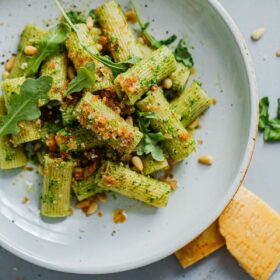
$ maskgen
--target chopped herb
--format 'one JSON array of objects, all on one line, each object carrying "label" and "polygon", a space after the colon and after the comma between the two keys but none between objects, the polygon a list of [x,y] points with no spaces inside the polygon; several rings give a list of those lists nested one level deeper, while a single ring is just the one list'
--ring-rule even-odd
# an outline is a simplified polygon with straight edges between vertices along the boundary
[{"label": "chopped herb", "polygon": [[5,158],[6,161],[10,161],[15,159],[15,153],[10,151],[7,151],[7,155],[6,153]]},{"label": "chopped herb", "polygon": [[85,65],[85,66],[80,68],[77,73],[77,76],[71,81],[67,90],[64,95],[67,96],[73,93],[82,91],[82,90],[86,88],[87,89],[94,85],[95,81],[95,64],[94,62],[90,62]]},{"label": "chopped herb", "polygon": [[149,127],[151,119],[155,119],[156,117],[154,113],[152,112],[138,112],[135,114],[135,118],[142,133],[143,133],[143,137],[139,144],[137,148],[137,155],[141,155],[145,154],[146,155],[151,154],[151,155],[155,160],[160,161],[164,160],[164,155],[159,143],[165,140],[165,138],[161,132],[151,132]]},{"label": "chopped herb", "polygon": [[278,105],[276,118],[270,119],[269,118],[269,97],[265,97],[260,100],[259,107],[259,129],[264,132],[264,141],[268,142],[271,141],[280,141],[280,97],[278,100]]},{"label": "chopped herb", "polygon": [[27,79],[22,85],[20,89],[20,94],[12,93],[10,100],[10,106],[6,109],[8,109],[8,114],[4,116],[0,116],[0,136],[4,136],[8,134],[15,134],[19,133],[20,129],[17,124],[21,121],[29,121],[37,119],[40,117],[41,113],[38,107],[38,100],[48,100],[48,93],[51,88],[52,84],[52,78],[48,76],[43,76],[37,79]]},{"label": "chopped herb", "polygon": [[186,47],[186,42],[182,39],[181,39],[178,44],[174,52],[175,57],[177,61],[178,62],[182,62],[186,67],[191,68],[194,64],[192,56],[189,51],[187,45]]},{"label": "chopped herb", "polygon": [[157,49],[163,45],[169,45],[173,43],[177,38],[177,36],[175,35],[173,35],[168,38],[167,39],[158,41],[155,37],[150,34],[147,30],[150,24],[148,22],[144,24],[143,23],[136,8],[136,6],[134,0],[130,0],[130,2],[135,12],[137,19],[139,25],[145,37],[149,42],[152,47]]},{"label": "chopped herb", "polygon": [[269,101],[268,97],[264,97],[260,100],[259,105],[259,128],[262,132],[264,130],[269,120]]},{"label": "chopped herb", "polygon": [[83,13],[79,11],[70,11],[66,13],[69,18],[73,24],[86,23],[85,17],[84,13]]},{"label": "chopped herb", "polygon": [[70,29],[68,25],[64,23],[60,23],[49,31],[49,35],[41,41],[39,43],[39,50],[35,56],[28,59],[27,69],[26,67],[25,73],[27,76],[31,76],[37,73],[40,67],[41,63],[51,55],[57,53],[61,50],[62,44],[67,38],[70,33]]}]

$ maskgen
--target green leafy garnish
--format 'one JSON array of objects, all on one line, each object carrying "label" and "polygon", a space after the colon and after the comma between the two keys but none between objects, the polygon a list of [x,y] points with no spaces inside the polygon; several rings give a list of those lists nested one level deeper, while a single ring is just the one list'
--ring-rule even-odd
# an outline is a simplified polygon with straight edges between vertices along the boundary
[{"label": "green leafy garnish", "polygon": [[97,23],[99,22],[99,18],[96,14],[96,10],[95,9],[91,9],[93,10],[90,10],[88,16],[90,16],[96,24]]},{"label": "green leafy garnish", "polygon": [[66,13],[69,18],[73,24],[86,23],[85,17],[84,13],[83,13],[79,11],[70,11]]},{"label": "green leafy garnish", "polygon": [[161,132],[151,132],[149,127],[151,119],[155,119],[156,117],[154,113],[152,112],[137,112],[135,116],[135,118],[138,123],[140,130],[143,134],[143,137],[139,144],[137,148],[137,155],[141,155],[145,154],[146,155],[151,154],[151,155],[155,160],[159,161],[163,161],[164,159],[164,155],[159,143],[165,140],[165,138]]},{"label": "green leafy garnish", "polygon": [[37,119],[40,117],[41,113],[38,106],[38,100],[48,100],[48,93],[51,88],[52,84],[52,78],[48,76],[43,76],[37,79],[27,79],[21,86],[19,94],[13,93],[11,95],[9,104],[10,104],[7,108],[7,115],[3,116],[0,116],[0,137],[10,134],[16,134],[20,132],[20,129],[17,124],[21,121],[29,121]]},{"label": "green leafy garnish", "polygon": [[175,57],[177,61],[178,62],[182,62],[186,67],[191,68],[194,64],[192,56],[189,51],[187,45],[186,47],[186,42],[182,39],[181,39],[178,44],[174,52]]},{"label": "green leafy garnish", "polygon": [[50,30],[48,36],[41,41],[39,43],[39,50],[35,56],[29,58],[27,68],[25,71],[26,76],[30,76],[36,74],[38,71],[42,62],[50,56],[50,55],[55,54],[61,50],[61,45],[67,38],[70,33],[70,29],[68,25],[64,23],[60,23],[55,27],[51,29]]},{"label": "green leafy garnish", "polygon": [[155,37],[150,34],[147,30],[150,24],[148,22],[144,24],[141,19],[137,10],[136,7],[134,0],[130,0],[130,2],[136,15],[137,19],[139,25],[141,30],[145,37],[149,42],[152,47],[157,49],[163,45],[169,45],[173,43],[177,38],[177,36],[175,35],[173,35],[168,38],[167,39],[158,41]]},{"label": "green leafy garnish", "polygon": [[280,97],[278,100],[278,105],[276,118],[270,119],[269,118],[269,97],[265,97],[260,100],[259,105],[259,129],[264,132],[264,141],[268,142],[271,141],[280,141]]},{"label": "green leafy garnish", "polygon": [[60,0],[54,0],[62,14],[70,26],[76,34],[78,38],[78,40],[83,50],[87,52],[91,57],[102,63],[106,66],[110,68],[115,76],[116,76],[121,73],[126,71],[130,66],[131,65],[136,63],[141,59],[135,57],[127,61],[118,63],[113,62],[108,56],[104,56],[97,54],[94,53],[90,50],[87,47],[82,41],[80,37],[80,35],[78,31],[70,19],[67,15],[59,1]]},{"label": "green leafy garnish", "polygon": [[79,92],[86,88],[89,88],[94,85],[95,81],[95,64],[94,62],[90,62],[85,65],[85,66],[80,68],[77,73],[77,76],[71,81],[67,90],[64,95],[65,96],[67,96],[73,93]]},{"label": "green leafy garnish", "polygon": [[259,105],[259,128],[262,132],[264,130],[269,120],[269,101],[268,97],[264,97],[260,100]]}]

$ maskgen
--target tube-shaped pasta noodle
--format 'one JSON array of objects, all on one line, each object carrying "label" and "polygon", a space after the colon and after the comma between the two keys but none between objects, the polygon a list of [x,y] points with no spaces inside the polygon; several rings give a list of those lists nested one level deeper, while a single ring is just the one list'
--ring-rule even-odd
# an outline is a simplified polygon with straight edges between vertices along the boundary
[{"label": "tube-shaped pasta noodle", "polygon": [[168,102],[164,96],[161,88],[148,92],[147,97],[137,103],[137,107],[142,111],[150,112],[154,112],[156,118],[151,120],[151,125],[154,130],[162,132],[166,139],[162,145],[165,151],[169,155],[169,159],[173,162],[181,161],[185,158],[195,150],[195,142],[191,135],[187,131],[183,126],[179,119],[179,117],[171,110]]},{"label": "tube-shaped pasta noodle", "polygon": [[[15,146],[17,146],[23,143],[29,142],[40,139],[40,135],[38,126],[35,121],[23,121],[19,123],[20,131],[17,135],[12,135],[11,140]],[[9,103],[10,97],[11,94],[14,93],[19,94],[20,92],[20,88],[25,79],[24,77],[19,77],[21,78],[8,79],[1,82],[1,87],[4,94],[4,98],[6,106],[7,107]]]},{"label": "tube-shaped pasta noodle", "polygon": [[64,126],[70,126],[74,125],[77,121],[77,120],[74,114],[75,109],[75,105],[69,105],[63,104],[60,108],[61,114],[63,125]]},{"label": "tube-shaped pasta noodle", "polygon": [[14,78],[24,76],[24,70],[25,70],[27,66],[28,56],[25,55],[24,50],[26,46],[33,46],[38,47],[38,43],[45,37],[48,35],[48,31],[45,30],[35,25],[29,24],[27,24],[21,35],[18,51],[14,65],[9,76],[9,78]]},{"label": "tube-shaped pasta noodle", "polygon": [[84,180],[80,181],[73,180],[72,184],[72,188],[78,200],[81,201],[102,192],[104,190],[98,186],[98,183],[96,177],[96,173]]},{"label": "tube-shaped pasta noodle", "polygon": [[181,118],[181,123],[186,127],[191,123],[203,112],[211,105],[211,100],[205,92],[199,85],[195,80],[190,87],[186,88],[182,94],[177,98],[173,100],[170,104],[171,109],[178,114]]},{"label": "tube-shaped pasta noodle", "polygon": [[142,158],[143,168],[144,166],[143,173],[146,175],[148,175],[165,169],[168,168],[169,165],[167,159],[166,161],[165,157],[163,161],[158,161],[154,159],[153,158],[151,155],[148,155]]},{"label": "tube-shaped pasta noodle", "polygon": [[99,186],[105,190],[116,192],[134,199],[139,200],[149,205],[160,208],[166,206],[168,202],[169,196],[171,192],[171,188],[168,184],[152,178],[146,176],[138,173],[122,166],[123,165],[118,164],[108,161],[106,161],[101,167],[98,172]]},{"label": "tube-shaped pasta noodle", "polygon": [[56,100],[61,102],[63,97],[63,95],[67,86],[67,59],[65,53],[60,53],[62,54],[57,54],[51,57],[46,61],[44,63],[42,66],[41,71],[41,75],[47,75],[52,77],[53,78],[53,82],[52,87],[48,94],[50,100]]},{"label": "tube-shaped pasta noodle", "polygon": [[127,21],[119,4],[115,1],[111,1],[101,5],[101,6],[96,9],[96,13],[99,19],[99,22],[107,37],[108,37],[109,49],[110,50],[114,60],[117,62],[121,62],[126,61],[133,57],[137,57],[141,58],[142,54],[139,48],[133,33]]},{"label": "tube-shaped pasta noodle", "polygon": [[103,144],[92,131],[79,127],[75,127],[71,128],[69,127],[59,130],[56,134],[56,141],[61,151],[66,152],[77,151],[81,151],[103,145]]},{"label": "tube-shaped pasta noodle", "polygon": [[169,78],[172,80],[172,89],[177,92],[182,92],[184,89],[189,78],[191,72],[190,68],[187,67],[181,63],[178,63],[177,61],[177,67],[176,71],[171,74]]},{"label": "tube-shaped pasta noodle", "polygon": [[125,72],[118,75],[114,82],[116,90],[120,96],[124,93],[128,99],[128,104],[132,105],[141,98],[143,94],[149,90],[151,86],[155,85],[175,71],[177,66],[175,58],[172,52],[165,46],[163,46],[158,49],[152,52],[151,55],[136,64],[131,68]]},{"label": "tube-shaped pasta noodle", "polygon": [[90,93],[86,93],[81,100],[77,106],[75,112],[81,125],[86,128],[94,132],[99,138],[102,141],[109,144],[114,149],[122,153],[130,153],[135,150],[143,135],[142,134],[137,127],[135,127],[127,123],[120,115],[115,112],[109,107],[103,103],[101,99],[97,96]]},{"label": "tube-shaped pasta noodle", "polygon": [[[0,137],[0,169],[10,169],[17,168],[23,166],[27,163],[27,160],[22,147],[13,147],[13,146],[10,141],[8,136],[3,136],[5,137]],[[4,115],[6,114],[6,110],[5,106],[4,97],[0,95],[0,115]]]},{"label": "tube-shaped pasta noodle", "polygon": [[72,210],[70,205],[71,189],[71,185],[74,162],[68,161],[67,162],[60,159],[52,159],[48,156],[44,156],[44,177],[42,190],[41,201],[41,215],[47,217],[56,217],[54,218],[64,217],[68,216],[72,214]]},{"label": "tube-shaped pasta noodle", "polygon": [[[68,56],[71,60],[77,70],[82,67],[89,62],[94,62],[96,66],[95,72],[96,78],[96,82],[89,91],[93,92],[96,91],[112,87],[113,85],[113,76],[111,70],[100,62],[91,57],[82,47],[79,42],[77,34],[73,31],[69,36],[65,43],[68,51]],[[93,32],[87,28],[86,24],[76,24],[75,26],[78,31],[79,37],[83,43],[91,52],[95,54],[99,54],[99,53],[96,47],[95,36]]]}]

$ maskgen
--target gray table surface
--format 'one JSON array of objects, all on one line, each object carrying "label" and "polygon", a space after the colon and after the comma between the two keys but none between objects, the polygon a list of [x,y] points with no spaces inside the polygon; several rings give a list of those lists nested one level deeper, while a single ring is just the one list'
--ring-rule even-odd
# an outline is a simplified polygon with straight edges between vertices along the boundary
[{"label": "gray table surface", "polygon": [[[76,279],[83,280],[94,279],[98,280],[143,279],[155,279],[170,280],[189,279],[208,280],[213,279],[218,280],[226,279],[230,280],[241,279],[251,279],[238,265],[237,263],[224,248],[216,252],[212,255],[188,269],[184,270],[180,267],[175,257],[171,256],[154,264],[138,269],[123,273],[108,275],[91,276],[67,274],[51,271],[28,263],[18,258],[1,248],[0,249],[0,280],[35,280],[39,279],[52,280],[72,280]],[[222,0],[220,1],[232,16],[239,26],[247,41],[254,60],[259,86],[261,97],[267,95],[271,98],[271,113],[275,114],[277,97],[280,97],[280,58],[275,57],[275,52],[280,49],[280,38],[279,34],[280,20],[280,0]],[[265,144],[260,136],[257,142],[255,154],[249,171],[244,183],[246,187],[252,190],[269,204],[280,214],[280,189],[279,182],[280,144]],[[253,30],[263,25],[267,30],[263,38],[259,41],[255,43],[250,40],[250,35]],[[272,277],[273,280],[280,279],[280,267]]]}]

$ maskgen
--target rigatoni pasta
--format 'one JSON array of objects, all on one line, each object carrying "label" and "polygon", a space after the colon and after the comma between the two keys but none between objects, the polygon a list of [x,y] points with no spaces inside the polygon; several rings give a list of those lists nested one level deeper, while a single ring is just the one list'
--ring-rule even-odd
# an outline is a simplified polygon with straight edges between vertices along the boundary
[{"label": "rigatoni pasta", "polygon": [[76,24],[75,27],[78,30],[79,34],[79,39],[76,32],[72,32],[66,41],[65,44],[68,51],[68,56],[71,60],[77,70],[84,66],[87,63],[93,61],[96,65],[95,74],[96,78],[96,82],[90,91],[96,91],[112,87],[113,85],[113,76],[111,70],[100,62],[90,56],[82,47],[79,41],[80,37],[80,39],[87,48],[91,52],[97,55],[99,52],[96,47],[96,32],[89,30],[85,24]]},{"label": "rigatoni pasta", "polygon": [[70,161],[64,161],[61,159],[53,159],[48,156],[45,156],[44,161],[44,179],[42,188],[41,203],[41,215],[47,217],[51,217],[55,218],[68,216],[72,214],[72,210],[70,205],[71,191],[71,187],[72,175],[74,163]]},{"label": "rigatoni pasta", "polygon": [[169,78],[172,80],[172,90],[176,91],[177,92],[182,92],[184,89],[189,78],[191,73],[191,69],[187,67],[182,63],[178,63],[177,61],[177,67],[176,71],[171,74]]},{"label": "rigatoni pasta", "polygon": [[48,95],[50,100],[55,100],[61,102],[62,100],[63,95],[67,87],[67,62],[65,53],[61,53],[51,57],[42,65],[41,74],[42,76],[47,75],[51,76],[53,79],[53,84],[51,89]]},{"label": "rigatoni pasta", "polygon": [[182,94],[171,102],[171,109],[179,115],[181,119],[182,124],[186,127],[191,123],[203,112],[211,105],[211,100],[205,92],[200,86],[198,82],[194,81],[190,87],[186,88]]},{"label": "rigatoni pasta", "polygon": [[101,167],[98,174],[99,186],[105,190],[109,190],[144,202],[155,207],[159,208],[164,207],[167,205],[169,197],[171,191],[170,187],[167,183],[161,182],[157,180],[137,173],[131,170],[113,162],[107,161]]},{"label": "rigatoni pasta", "polygon": [[151,86],[155,85],[175,71],[177,66],[175,58],[172,52],[167,47],[163,46],[157,50],[151,53],[152,54],[135,65],[126,72],[121,74],[116,78],[114,82],[116,91],[121,95],[125,95],[128,100],[128,104],[132,105],[141,98],[144,93],[148,91]]},{"label": "rigatoni pasta", "polygon": [[80,201],[90,198],[98,193],[100,193],[104,190],[103,189],[99,187],[97,179],[97,173],[94,173],[93,175],[88,178],[85,179],[80,181],[73,180],[72,184],[72,188],[79,202]]},{"label": "rigatoni pasta", "polygon": [[169,166],[168,162],[165,157],[162,161],[158,161],[154,159],[151,155],[149,155],[144,157],[143,157],[142,161],[144,169],[143,168],[143,172],[145,175],[149,175],[159,171],[167,169]]},{"label": "rigatoni pasta", "polygon": [[195,151],[195,142],[193,138],[183,126],[180,121],[176,113],[172,112],[168,102],[164,96],[161,87],[147,93],[147,97],[137,103],[139,110],[143,112],[153,112],[157,118],[151,120],[151,124],[154,129],[163,133],[166,138],[166,140],[163,144],[164,149],[168,155],[170,160],[173,162],[181,161]]},{"label": "rigatoni pasta", "polygon": [[99,136],[99,139],[105,142],[118,151],[122,153],[132,153],[142,138],[142,134],[137,127],[130,125],[116,113],[110,108],[103,103],[98,97],[93,95],[89,93],[86,93],[76,108],[75,112],[81,125],[87,129],[92,130],[95,134]]},{"label": "rigatoni pasta", "polygon": [[71,128],[69,127],[70,128],[66,128],[59,130],[56,134],[56,142],[58,145],[61,151],[66,152],[87,150],[95,147],[99,147],[103,145],[103,144],[93,132],[84,128],[76,127]]},{"label": "rigatoni pasta", "polygon": [[125,17],[119,4],[115,1],[110,1],[100,6],[96,11],[97,16],[99,17],[99,21],[102,28],[104,32],[108,39],[109,49],[111,52],[113,59],[118,62],[126,61],[134,57],[142,58],[142,54],[137,43],[133,33],[127,22]]}]

